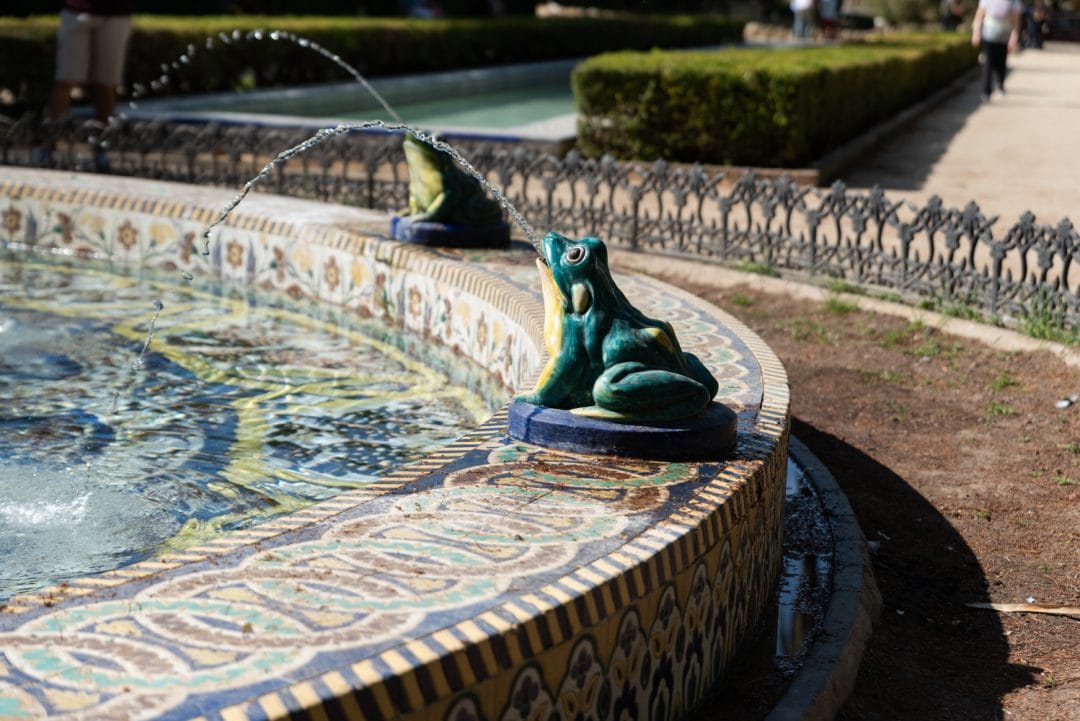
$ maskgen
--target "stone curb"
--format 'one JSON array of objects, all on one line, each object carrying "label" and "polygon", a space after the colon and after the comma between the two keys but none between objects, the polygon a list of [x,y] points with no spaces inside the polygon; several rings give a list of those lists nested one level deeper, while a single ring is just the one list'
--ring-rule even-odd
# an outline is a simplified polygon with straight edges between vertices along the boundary
[{"label": "stone curb", "polygon": [[861,310],[917,321],[948,334],[975,340],[993,348],[1007,352],[1050,352],[1070,367],[1080,368],[1080,351],[1059,343],[1037,339],[1012,330],[974,321],[951,317],[938,312],[917,308],[904,304],[856,294],[838,293],[803,281],[765,276],[727,268],[705,261],[653,255],[622,250],[608,250],[612,266],[619,270],[630,270],[652,275],[669,273],[695,283],[722,288],[745,286],[767,293],[782,294],[798,299],[823,302],[830,298],[840,298],[858,305]]},{"label": "stone curb", "polygon": [[880,611],[881,600],[861,531],[846,497],[829,471],[803,443],[791,435],[789,454],[803,470],[818,493],[834,542],[832,594],[822,623],[809,654],[782,697],[764,721],[832,721],[853,689],[865,647],[872,634],[872,626]]}]

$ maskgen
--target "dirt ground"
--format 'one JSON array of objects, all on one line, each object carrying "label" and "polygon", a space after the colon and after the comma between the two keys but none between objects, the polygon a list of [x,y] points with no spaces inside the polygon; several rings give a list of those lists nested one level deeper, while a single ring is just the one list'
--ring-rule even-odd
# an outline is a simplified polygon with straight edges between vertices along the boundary
[{"label": "dirt ground", "polygon": [[1080,720],[1080,618],[975,610],[969,602],[1080,604],[1080,404],[1059,410],[1054,402],[1080,391],[1080,374],[1049,353],[1004,352],[899,318],[863,312],[846,296],[813,303],[744,287],[720,288],[666,278],[738,316],[768,342],[784,363],[792,385],[793,432],[826,464],[847,494],[869,545],[883,604],[852,695],[838,717],[842,721],[901,719],[936,721],[1006,719],[1049,721]]}]

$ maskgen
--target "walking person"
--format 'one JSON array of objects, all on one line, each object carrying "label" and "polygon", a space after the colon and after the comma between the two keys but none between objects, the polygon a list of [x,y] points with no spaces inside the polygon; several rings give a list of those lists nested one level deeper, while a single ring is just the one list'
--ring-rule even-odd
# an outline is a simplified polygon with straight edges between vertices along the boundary
[{"label": "walking person", "polygon": [[1019,0],[980,0],[972,25],[972,45],[981,48],[983,58],[982,73],[982,97],[984,101],[989,101],[993,88],[992,79],[996,77],[999,90],[1004,93],[1007,68],[1007,53],[1019,50],[1021,6]]},{"label": "walking person", "polygon": [[56,78],[50,102],[45,112],[46,119],[55,120],[64,116],[70,107],[73,87],[88,83],[92,84],[96,119],[106,124],[115,112],[118,85],[122,82],[128,41],[131,33],[131,0],[65,0],[57,40]]},{"label": "walking person", "polygon": [[809,38],[813,29],[814,19],[813,21],[815,0],[790,0],[789,7],[793,14],[793,19],[792,32],[795,38],[800,40]]}]

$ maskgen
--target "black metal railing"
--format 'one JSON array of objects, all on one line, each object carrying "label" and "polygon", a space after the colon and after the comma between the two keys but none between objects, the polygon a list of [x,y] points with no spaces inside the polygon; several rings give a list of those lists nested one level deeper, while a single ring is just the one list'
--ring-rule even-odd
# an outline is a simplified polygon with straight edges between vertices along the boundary
[{"label": "black metal railing", "polygon": [[[1008,226],[986,215],[973,201],[962,208],[947,208],[936,195],[920,206],[889,198],[881,191],[853,192],[837,181],[829,189],[797,185],[786,177],[764,178],[748,173],[736,178],[698,166],[627,163],[608,158],[586,159],[573,152],[561,157],[536,147],[454,140],[454,144],[539,230],[556,229],[567,235],[598,235],[612,245],[650,252],[683,255],[757,268],[790,271],[890,293],[907,300],[924,300],[1015,323],[1035,318],[1074,335],[1080,327],[1080,263],[1080,237],[1068,218],[1053,224],[1040,223],[1028,212]],[[312,136],[312,129],[124,120],[106,128],[76,121],[44,126],[25,120],[0,126],[0,162],[10,165],[44,164],[56,168],[108,172],[149,178],[239,188],[279,152]],[[284,164],[271,175],[265,191],[392,211],[407,207],[408,175],[399,135],[355,131],[335,138]]]}]

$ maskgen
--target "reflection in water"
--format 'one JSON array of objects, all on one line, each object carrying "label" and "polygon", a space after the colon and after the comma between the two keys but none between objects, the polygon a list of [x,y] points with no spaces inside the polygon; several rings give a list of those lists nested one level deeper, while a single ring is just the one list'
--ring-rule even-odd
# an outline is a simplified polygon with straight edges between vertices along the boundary
[{"label": "reflection in water", "polygon": [[823,615],[831,588],[832,556],[832,539],[820,507],[820,502],[802,470],[789,459],[785,490],[785,535],[783,569],[777,597],[777,625],[775,637],[775,654],[778,660],[791,662],[802,655]]},{"label": "reflection in water", "polygon": [[[176,280],[135,282],[131,279],[90,269],[0,260],[0,444],[0,599],[94,572],[111,569],[300,507],[368,482],[454,438],[488,417],[492,409],[483,397],[452,382],[447,374],[420,360],[380,324],[342,326],[269,305],[254,306],[217,288],[209,293],[178,286]],[[135,370],[130,361],[145,343],[147,295],[163,299],[156,340]]]}]

